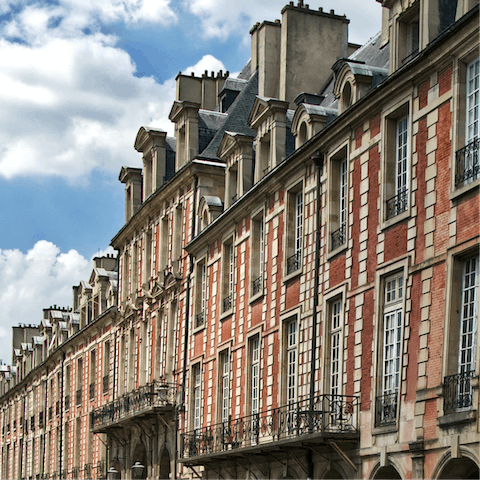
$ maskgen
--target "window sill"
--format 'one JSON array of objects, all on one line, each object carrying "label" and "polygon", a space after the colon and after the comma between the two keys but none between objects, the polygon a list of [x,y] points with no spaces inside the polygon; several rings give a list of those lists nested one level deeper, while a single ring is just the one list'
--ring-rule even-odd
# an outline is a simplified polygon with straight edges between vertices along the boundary
[{"label": "window sill", "polygon": [[455,188],[449,195],[449,199],[453,201],[466,194],[474,190],[477,191],[480,184],[480,179],[477,179],[470,183],[470,184]]},{"label": "window sill", "polygon": [[202,331],[206,328],[205,322],[201,325],[197,326],[192,329],[192,334],[194,334],[194,335]]},{"label": "window sill", "polygon": [[461,411],[448,414],[441,416],[437,419],[437,424],[442,428],[448,428],[459,424],[463,424],[470,423],[475,421],[477,417],[477,410],[468,410],[466,411]]},{"label": "window sill", "polygon": [[409,207],[406,211],[391,218],[382,222],[381,225],[381,230],[385,230],[411,217],[411,207]]},{"label": "window sill", "polygon": [[327,255],[327,260],[329,261],[335,257],[342,254],[346,252],[348,247],[348,240],[346,240],[345,243],[338,247],[334,250],[330,251]]},{"label": "window sill", "polygon": [[231,309],[227,310],[221,314],[219,319],[222,321],[223,321],[229,317],[233,315],[233,306]]},{"label": "window sill", "polygon": [[264,296],[264,289],[262,288],[261,290],[253,295],[250,296],[249,301],[250,304],[253,303]]},{"label": "window sill", "polygon": [[[284,275],[283,280],[284,283],[286,283],[291,280],[302,274],[303,270],[303,266],[300,267],[300,268],[288,274]],[[286,269],[285,270],[286,272]]]},{"label": "window sill", "polygon": [[372,435],[379,435],[386,434],[395,433],[398,431],[398,427],[397,423],[394,424],[374,427],[372,430]]}]

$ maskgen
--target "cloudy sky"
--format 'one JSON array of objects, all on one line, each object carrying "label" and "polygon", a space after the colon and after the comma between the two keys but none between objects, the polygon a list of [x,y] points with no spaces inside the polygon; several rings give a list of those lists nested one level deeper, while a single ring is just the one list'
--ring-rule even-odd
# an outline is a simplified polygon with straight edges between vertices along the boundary
[{"label": "cloudy sky", "polygon": [[[249,30],[257,22],[278,19],[285,0],[71,0],[0,0],[0,359],[10,364],[11,326],[20,323],[39,323],[43,309],[51,304],[71,306],[71,286],[90,276],[92,256],[110,251],[109,242],[123,224],[123,186],[117,181],[121,165],[141,166],[141,157],[132,147],[139,126],[154,126],[173,132],[168,116],[174,97],[177,72],[240,71],[250,56]],[[335,13],[344,14],[351,20],[349,32],[351,42],[363,43],[380,29],[381,6],[374,0],[305,0],[313,8],[335,9]]]}]

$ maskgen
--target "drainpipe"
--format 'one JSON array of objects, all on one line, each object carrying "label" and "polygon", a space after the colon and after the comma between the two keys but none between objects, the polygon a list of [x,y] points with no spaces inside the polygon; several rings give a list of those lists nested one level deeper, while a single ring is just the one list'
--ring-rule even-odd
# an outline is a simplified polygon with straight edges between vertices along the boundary
[{"label": "drainpipe", "polygon": [[[313,303],[312,347],[310,386],[310,410],[313,414],[315,388],[316,359],[317,355],[317,334],[318,312],[319,279],[320,259],[321,203],[321,177],[323,166],[323,156],[317,151],[312,157],[315,163],[316,169],[316,215],[315,248],[314,282]],[[308,478],[314,478],[314,467],[311,451],[307,458]]]}]

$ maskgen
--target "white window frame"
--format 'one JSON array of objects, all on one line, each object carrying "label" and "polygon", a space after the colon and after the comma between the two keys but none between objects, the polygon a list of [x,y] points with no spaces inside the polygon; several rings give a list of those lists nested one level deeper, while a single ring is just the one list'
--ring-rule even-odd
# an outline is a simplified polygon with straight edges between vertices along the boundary
[{"label": "white window frame", "polygon": [[230,414],[230,364],[229,366],[230,358],[230,353],[227,349],[226,351],[222,352],[220,357],[221,359],[221,374],[220,378],[221,384],[221,406],[221,416],[220,418],[222,423],[228,422]]},{"label": "white window frame", "polygon": [[201,368],[201,364],[199,363],[194,365],[192,369],[193,389],[193,428],[195,430],[201,429],[202,423],[202,395]]},{"label": "white window frame", "polygon": [[259,407],[260,405],[260,339],[258,335],[257,335],[250,340],[251,344],[250,346],[251,366],[250,364],[251,372],[251,415],[255,415],[259,413],[260,409]]},{"label": "white window frame", "polygon": [[297,401],[298,379],[297,381],[298,373],[298,322],[296,318],[286,323],[286,405],[289,407]]},{"label": "white window frame", "polygon": [[479,116],[480,102],[480,93],[479,62],[479,58],[477,58],[469,63],[466,68],[466,111],[465,144],[468,144],[479,137],[480,133],[480,120]]},{"label": "white window frame", "polygon": [[409,146],[409,116],[407,115],[397,121],[396,128],[396,151],[395,174],[395,195],[398,196],[404,193],[407,197],[407,209],[408,207],[408,194],[409,174],[408,170]]},{"label": "white window frame", "polygon": [[343,318],[342,305],[342,299],[338,298],[331,303],[330,310],[331,319],[330,324],[330,393],[333,397],[341,394],[342,362],[342,350],[343,346],[342,337],[342,322]]}]

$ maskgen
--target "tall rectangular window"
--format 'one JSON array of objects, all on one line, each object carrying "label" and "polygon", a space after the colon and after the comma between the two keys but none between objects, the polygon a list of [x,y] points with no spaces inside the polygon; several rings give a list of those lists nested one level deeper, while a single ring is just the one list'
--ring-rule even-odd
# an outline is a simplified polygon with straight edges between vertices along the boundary
[{"label": "tall rectangular window", "polygon": [[479,133],[479,60],[478,58],[467,66],[466,104],[466,145],[479,137]]},{"label": "tall rectangular window", "polygon": [[151,275],[152,255],[152,236],[151,229],[148,229],[145,234],[144,239],[145,244],[144,247],[144,254],[143,277],[143,284],[146,284],[146,288],[148,288],[148,283],[150,280]]},{"label": "tall rectangular window", "polygon": [[259,413],[260,387],[260,350],[259,346],[260,342],[258,335],[251,340],[251,344],[250,348],[251,352],[251,414],[254,415]]},{"label": "tall rectangular window", "polygon": [[331,319],[330,342],[330,392],[333,396],[341,394],[340,384],[341,380],[341,350],[342,346],[341,335],[341,301],[340,299],[333,302],[331,306]]},{"label": "tall rectangular window", "polygon": [[287,386],[286,397],[287,405],[291,405],[296,402],[297,396],[297,364],[298,360],[297,355],[298,355],[297,322],[298,321],[294,320],[287,323],[287,352],[286,350],[287,358],[287,369],[286,388]]},{"label": "tall rectangular window", "polygon": [[348,195],[348,174],[347,147],[344,147],[332,156],[330,164],[329,197],[329,220],[328,224],[331,237],[331,241],[330,250],[333,251],[341,247],[346,244],[347,236]]},{"label": "tall rectangular window", "polygon": [[397,414],[397,401],[400,382],[401,350],[401,345],[403,317],[404,278],[402,273],[386,278],[384,284],[384,300],[382,334],[381,391],[381,396],[377,397],[376,412],[376,422],[377,426],[395,423]]},{"label": "tall rectangular window", "polygon": [[202,259],[197,265],[197,279],[196,284],[197,288],[196,299],[196,306],[195,327],[200,327],[205,324],[206,312],[206,302],[207,280],[207,270],[206,261]]},{"label": "tall rectangular window", "polygon": [[397,122],[396,149],[396,169],[395,176],[396,180],[395,189],[395,193],[397,197],[406,193],[408,183],[408,117],[405,117]]},{"label": "tall rectangular window", "polygon": [[263,291],[263,279],[265,255],[264,223],[263,213],[254,218],[253,220],[252,241],[252,260],[251,264],[252,274],[252,290],[251,295],[253,296]]},{"label": "tall rectangular window", "polygon": [[223,244],[224,249],[223,270],[223,299],[222,312],[227,312],[233,308],[234,277],[235,270],[234,259],[234,247],[233,240],[229,241],[231,242]]},{"label": "tall rectangular window", "polygon": [[95,396],[95,392],[96,372],[96,350],[92,350],[90,354],[90,375],[89,396],[89,400],[93,400]]},{"label": "tall rectangular window", "polygon": [[102,381],[103,393],[104,394],[108,393],[109,385],[110,358],[110,341],[106,341],[104,344],[103,357],[103,377]]},{"label": "tall rectangular window", "polygon": [[221,368],[221,422],[228,422],[229,418],[230,389],[229,380],[229,351],[222,353],[220,358]]},{"label": "tall rectangular window", "polygon": [[193,408],[193,428],[196,430],[201,428],[201,413],[202,409],[201,386],[201,367],[199,363],[193,367],[192,371],[193,383]]},{"label": "tall rectangular window", "polygon": [[286,270],[287,275],[299,270],[301,266],[303,242],[303,192],[300,185],[299,187],[288,193],[288,204],[287,221],[289,226],[289,230],[287,234],[287,247]]}]

